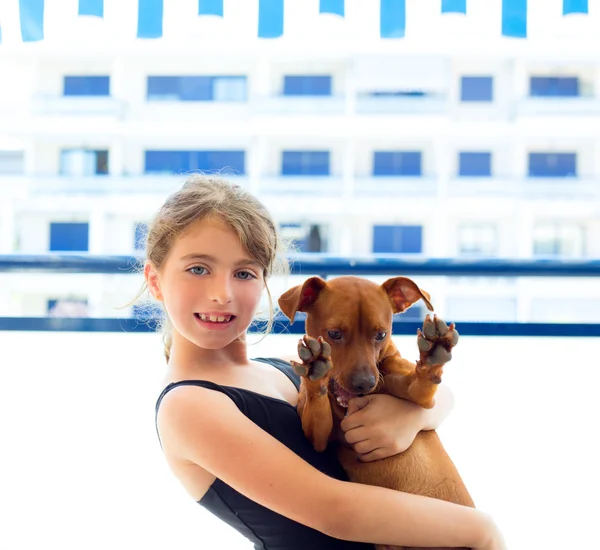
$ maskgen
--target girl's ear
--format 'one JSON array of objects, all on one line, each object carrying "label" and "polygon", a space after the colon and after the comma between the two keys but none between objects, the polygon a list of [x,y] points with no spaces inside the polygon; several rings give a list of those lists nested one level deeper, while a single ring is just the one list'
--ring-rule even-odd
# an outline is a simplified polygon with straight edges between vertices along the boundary
[{"label": "girl's ear", "polygon": [[144,269],[144,276],[148,287],[151,293],[155,299],[162,302],[163,300],[162,294],[160,289],[159,280],[158,274],[150,262],[146,262]]}]

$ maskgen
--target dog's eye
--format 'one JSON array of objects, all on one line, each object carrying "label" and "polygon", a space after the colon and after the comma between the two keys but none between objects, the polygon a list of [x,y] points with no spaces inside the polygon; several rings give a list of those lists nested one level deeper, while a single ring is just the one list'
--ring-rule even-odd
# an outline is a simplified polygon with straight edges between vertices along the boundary
[{"label": "dog's eye", "polygon": [[375,339],[379,341],[383,340],[386,337],[387,333],[388,332],[381,331],[376,334]]},{"label": "dog's eye", "polygon": [[342,338],[342,334],[341,331],[328,331],[328,335],[331,339],[335,340],[339,340]]}]

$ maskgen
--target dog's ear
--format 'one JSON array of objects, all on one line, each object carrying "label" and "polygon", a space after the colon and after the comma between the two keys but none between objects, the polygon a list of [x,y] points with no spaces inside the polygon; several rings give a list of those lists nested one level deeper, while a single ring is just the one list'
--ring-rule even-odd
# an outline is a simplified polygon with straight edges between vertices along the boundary
[{"label": "dog's ear", "polygon": [[318,277],[312,277],[307,280],[301,285],[291,288],[281,295],[278,301],[279,306],[282,311],[292,322],[297,311],[305,312],[317,298],[322,289],[326,287],[327,283],[322,279]]},{"label": "dog's ear", "polygon": [[422,299],[429,310],[433,311],[434,309],[430,302],[430,295],[425,291],[420,289],[412,280],[405,277],[398,277],[386,280],[381,286],[387,294],[393,307],[394,313],[399,313],[404,311],[420,299]]}]

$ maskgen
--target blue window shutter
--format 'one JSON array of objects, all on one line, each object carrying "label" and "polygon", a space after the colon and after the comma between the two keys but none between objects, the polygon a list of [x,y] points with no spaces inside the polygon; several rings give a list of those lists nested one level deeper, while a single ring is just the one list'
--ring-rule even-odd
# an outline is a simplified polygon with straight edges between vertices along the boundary
[{"label": "blue window shutter", "polygon": [[527,38],[527,0],[502,0],[502,35],[504,36],[518,38]]},{"label": "blue window shutter", "polygon": [[50,251],[79,251],[81,252],[88,251],[89,235],[89,223],[70,223],[52,222],[50,225]]},{"label": "blue window shutter", "polygon": [[180,99],[184,101],[208,101],[213,100],[213,82],[214,78],[209,76],[184,76],[179,79],[180,93]]},{"label": "blue window shutter", "polygon": [[223,0],[199,0],[198,5],[198,15],[212,15],[219,16],[223,17]]},{"label": "blue window shutter", "polygon": [[467,14],[467,0],[442,0],[442,13],[460,13]]},{"label": "blue window shutter", "polygon": [[173,76],[147,76],[147,98],[151,99],[178,100],[180,95],[179,88],[179,77]]},{"label": "blue window shutter", "polygon": [[240,175],[245,174],[245,151],[195,151],[191,153],[191,169],[212,172],[222,171],[227,174]]},{"label": "blue window shutter", "polygon": [[104,10],[104,0],[79,0],[78,7],[78,15],[83,16],[96,16],[102,18]]},{"label": "blue window shutter", "polygon": [[529,177],[545,177],[549,178],[570,177],[577,177],[577,155],[574,153],[529,153]]},{"label": "blue window shutter", "polygon": [[493,101],[493,78],[489,76],[463,76],[461,79],[461,101],[467,102],[470,101]]},{"label": "blue window shutter", "polygon": [[330,172],[330,155],[328,151],[282,151],[282,158],[281,174],[291,176],[303,175],[308,176],[327,176]]},{"label": "blue window shutter", "polygon": [[373,157],[373,176],[402,176],[406,177],[422,175],[422,156],[421,152],[409,151],[375,151]]},{"label": "blue window shutter", "polygon": [[401,38],[405,36],[406,20],[406,0],[380,0],[380,34],[381,38]]},{"label": "blue window shutter", "polygon": [[110,76],[65,76],[64,81],[63,96],[110,96]]},{"label": "blue window shutter", "polygon": [[21,30],[21,34],[23,42],[39,41],[44,39],[44,0],[19,0],[19,14]]},{"label": "blue window shutter", "polygon": [[259,0],[259,11],[258,34],[258,38],[277,38],[283,35],[284,17],[284,0]]},{"label": "blue window shutter", "polygon": [[320,0],[319,9],[320,13],[329,13],[339,15],[344,17],[345,13],[345,4],[344,0]]},{"label": "blue window shutter", "polygon": [[283,95],[299,95],[322,96],[329,96],[332,92],[332,85],[331,76],[327,75],[284,75]]},{"label": "blue window shutter", "polygon": [[197,170],[214,172],[221,171],[228,174],[237,175],[245,175],[245,151],[168,151],[146,150],[145,155],[145,173],[176,174]]},{"label": "blue window shutter", "polygon": [[570,13],[575,13],[588,14],[588,0],[563,0],[563,15],[572,14]]},{"label": "blue window shutter", "polygon": [[459,157],[459,175],[464,176],[487,177],[491,176],[491,153],[487,152],[460,152]]},{"label": "blue window shutter", "polygon": [[161,37],[163,33],[163,0],[138,0],[138,11],[137,38],[147,38],[152,39]]},{"label": "blue window shutter", "polygon": [[191,170],[190,163],[190,155],[188,151],[167,151],[147,150],[145,153],[145,173],[170,174],[178,174]]},{"label": "blue window shutter", "polygon": [[373,253],[422,253],[422,226],[374,226],[373,231]]},{"label": "blue window shutter", "polygon": [[246,101],[247,76],[191,76],[149,76],[147,80],[147,100],[188,101]]},{"label": "blue window shutter", "polygon": [[530,96],[535,97],[576,97],[580,96],[579,77],[530,77]]}]

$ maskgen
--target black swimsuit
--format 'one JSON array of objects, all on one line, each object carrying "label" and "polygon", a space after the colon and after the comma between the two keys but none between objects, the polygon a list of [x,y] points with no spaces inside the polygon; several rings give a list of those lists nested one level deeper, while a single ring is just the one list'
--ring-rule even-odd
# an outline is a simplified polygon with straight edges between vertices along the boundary
[{"label": "black swimsuit", "polygon": [[[250,500],[217,478],[198,503],[252,541],[256,550],[293,550],[308,549],[331,550],[373,550],[372,545],[344,541],[332,538],[316,530],[289,519]],[[185,380],[167,385],[156,402],[156,415],[163,398],[169,390],[179,386],[197,386],[221,392],[228,396],[245,416],[323,473],[338,479],[348,480],[337,460],[335,450],[332,445],[323,453],[316,452],[303,433],[300,418],[295,407],[283,400],[270,397],[248,390],[215,384],[211,382],[198,380]],[[286,374],[299,389],[299,380],[288,363],[278,359],[256,359],[273,366]]]}]

